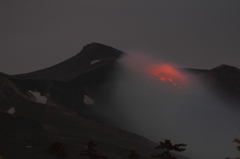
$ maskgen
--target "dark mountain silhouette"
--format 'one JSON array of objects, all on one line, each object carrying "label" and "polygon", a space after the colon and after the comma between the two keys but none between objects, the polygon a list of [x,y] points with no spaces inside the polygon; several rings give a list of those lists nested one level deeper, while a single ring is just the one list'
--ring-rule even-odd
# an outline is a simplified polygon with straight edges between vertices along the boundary
[{"label": "dark mountain silhouette", "polygon": [[[85,46],[81,52],[69,59],[51,67],[28,73],[13,75],[9,75],[5,73],[0,73],[0,136],[0,155],[7,159],[18,158],[24,158],[28,159],[37,158],[53,158],[46,151],[49,146],[56,142],[60,142],[66,145],[66,151],[69,155],[69,158],[79,158],[78,155],[90,139],[100,143],[98,151],[101,155],[116,159],[126,158],[130,150],[135,149],[142,158],[150,158],[150,155],[159,154],[154,149],[157,144],[143,137],[109,125],[105,123],[104,117],[96,112],[91,106],[94,102],[94,106],[98,106],[97,101],[91,101],[91,98],[103,95],[109,95],[108,93],[102,94],[108,90],[101,90],[102,88],[111,90],[111,84],[104,87],[100,87],[106,82],[111,83],[113,76],[109,80],[109,75],[118,70],[119,66],[115,62],[119,58],[126,54],[109,46],[93,43]],[[205,86],[211,88],[218,95],[225,98],[238,100],[240,96],[240,70],[236,67],[225,65],[221,65],[210,70],[189,68],[181,69],[197,78],[205,83]],[[38,98],[33,92],[38,92],[47,98],[46,104],[34,102]],[[175,155],[179,159],[186,159],[186,157]],[[12,115],[6,113],[11,113]]]},{"label": "dark mountain silhouette", "polygon": [[45,69],[28,73],[16,75],[8,75],[1,73],[3,79],[8,80],[8,83],[20,94],[27,99],[32,100],[31,96],[28,91],[30,90],[35,92],[37,91],[48,98],[47,104],[52,105],[62,103],[63,105],[63,98],[69,102],[73,96],[73,94],[80,93],[83,99],[83,94],[87,94],[89,88],[95,86],[104,80],[105,74],[109,69],[111,69],[115,61],[124,53],[111,47],[96,43],[92,43],[84,47],[82,51],[76,55],[71,58],[56,65]]},{"label": "dark mountain silhouette", "polygon": [[[99,155],[106,156],[113,159],[119,159],[126,158],[130,150],[134,149],[139,152],[140,158],[150,158],[150,156],[159,153],[154,150],[157,144],[147,139],[140,136],[112,126],[99,122],[102,117],[94,112],[85,100],[89,100],[101,84],[107,80],[108,74],[115,70],[115,61],[124,53],[111,47],[96,43],[92,43],[84,47],[82,51],[73,57],[54,66],[41,70],[23,74],[13,75],[9,75],[4,73],[0,73],[0,111],[1,109],[0,118],[1,119],[0,126],[1,130],[0,135],[0,155],[7,159],[18,158],[32,159],[40,158],[49,159],[53,157],[46,152],[48,147],[55,142],[59,142],[63,143],[70,158],[79,158],[78,155],[90,139],[101,143],[98,148]],[[32,92],[38,92],[47,98],[46,104],[39,103],[35,102],[36,98]],[[186,159],[186,157],[175,155],[179,159]],[[12,115],[5,113],[10,112]]]},{"label": "dark mountain silhouette", "polygon": [[223,64],[221,65],[216,67],[209,70],[197,69],[182,69],[188,73],[195,75],[204,82],[206,87],[210,88],[216,95],[220,96],[224,99],[233,99],[238,102],[240,102],[239,98],[240,96],[240,69],[237,68],[233,66],[225,65],[227,64]]},{"label": "dark mountain silhouette", "polygon": [[240,93],[240,71],[237,67],[225,65],[223,64],[208,71],[203,73],[202,76],[205,79],[209,82],[213,84],[213,83],[217,86],[222,87],[222,89],[227,89],[236,93]]},{"label": "dark mountain silhouette", "polygon": [[120,51],[108,46],[97,43],[93,43],[86,45],[81,52],[69,59],[51,67],[37,71],[32,72],[24,74],[14,75],[11,76],[13,77],[22,80],[52,80],[62,82],[70,82],[82,78],[83,74],[85,76],[89,76],[89,74],[93,74],[93,76],[97,76],[95,72],[93,71],[98,71],[102,69],[104,69],[111,66],[120,56],[120,55],[124,53]]}]

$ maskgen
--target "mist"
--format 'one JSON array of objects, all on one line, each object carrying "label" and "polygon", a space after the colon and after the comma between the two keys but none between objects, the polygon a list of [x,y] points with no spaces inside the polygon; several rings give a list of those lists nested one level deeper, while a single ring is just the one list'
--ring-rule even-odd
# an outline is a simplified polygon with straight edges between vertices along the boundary
[{"label": "mist", "polygon": [[[146,71],[147,66],[154,64],[162,65],[164,62],[158,59],[141,54],[135,54],[130,52],[129,55],[124,57],[118,61],[118,70],[111,75],[110,80],[102,87],[101,98],[95,99],[102,104],[96,109],[106,117],[108,123],[134,133],[145,137],[155,142],[162,141],[169,139],[174,143],[183,143],[187,144],[186,150],[180,154],[193,159],[224,158],[229,157],[234,158],[239,156],[239,153],[236,149],[237,144],[233,142],[233,138],[238,138],[240,134],[239,130],[240,126],[238,122],[240,119],[240,109],[232,106],[223,102],[200,81],[192,75],[183,72],[179,72],[185,79],[173,79],[176,85],[169,81],[162,81],[156,78],[155,79],[149,76]],[[181,66],[167,63],[173,68]]]}]

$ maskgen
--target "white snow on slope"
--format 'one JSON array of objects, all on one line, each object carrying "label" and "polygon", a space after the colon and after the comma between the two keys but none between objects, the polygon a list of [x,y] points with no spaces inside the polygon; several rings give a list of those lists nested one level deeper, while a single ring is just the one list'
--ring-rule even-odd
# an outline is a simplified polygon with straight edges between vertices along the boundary
[{"label": "white snow on slope", "polygon": [[35,102],[46,104],[47,98],[46,97],[41,95],[40,92],[33,92],[29,90],[29,92],[35,96],[36,100]]},{"label": "white snow on slope", "polygon": [[94,100],[93,100],[89,97],[86,95],[84,95],[84,97],[83,102],[88,105],[90,105],[94,104]]},{"label": "white snow on slope", "polygon": [[15,113],[15,111],[16,111],[14,107],[10,108],[8,111],[7,109],[7,113],[11,114],[11,115]]},{"label": "white snow on slope", "polygon": [[91,64],[92,65],[100,61],[100,59],[95,60],[91,61],[90,65]]}]

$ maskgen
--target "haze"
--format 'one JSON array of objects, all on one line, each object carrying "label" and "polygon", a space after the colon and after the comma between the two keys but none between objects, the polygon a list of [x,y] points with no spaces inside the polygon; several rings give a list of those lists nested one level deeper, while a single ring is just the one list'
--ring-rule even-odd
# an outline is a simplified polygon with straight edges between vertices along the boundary
[{"label": "haze", "polygon": [[[204,159],[234,157],[239,157],[239,152],[236,148],[237,144],[233,142],[234,138],[239,137],[239,130],[240,110],[239,106],[234,105],[222,100],[195,77],[183,72],[179,72],[185,77],[184,81],[177,80],[177,76],[171,78],[182,88],[175,87],[170,81],[162,81],[161,78],[157,79],[147,79],[148,76],[144,70],[144,65],[147,66],[146,60],[133,63],[129,63],[131,55],[120,60],[119,70],[114,74],[102,89],[101,95],[100,99],[96,99],[97,102],[101,101],[101,106],[96,107],[99,113],[103,114],[108,119],[106,122],[143,136],[155,142],[162,141],[169,138],[174,143],[184,143],[188,145],[186,151],[180,154],[193,159]],[[147,64],[152,64],[157,59],[151,60],[145,56],[149,60]],[[143,67],[135,67],[140,64]],[[163,65],[160,61],[159,66]]]}]

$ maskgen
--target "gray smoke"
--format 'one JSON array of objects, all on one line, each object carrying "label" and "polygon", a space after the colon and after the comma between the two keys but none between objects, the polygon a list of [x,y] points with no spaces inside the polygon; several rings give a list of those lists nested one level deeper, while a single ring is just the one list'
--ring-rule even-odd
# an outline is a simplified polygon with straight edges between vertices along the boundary
[{"label": "gray smoke", "polygon": [[199,159],[235,157],[240,156],[236,148],[236,143],[232,142],[234,138],[240,136],[239,127],[240,129],[240,111],[237,107],[233,107],[224,103],[206,88],[202,83],[192,76],[185,73],[182,73],[187,80],[181,83],[181,90],[174,86],[169,82],[155,82],[147,80],[146,72],[143,71],[146,66],[151,63],[155,63],[161,60],[153,60],[141,54],[140,59],[135,56],[127,56],[119,61],[119,70],[113,75],[110,86],[107,83],[104,87],[107,92],[102,92],[102,105],[106,105],[99,110],[108,118],[108,122],[123,129],[130,131],[145,137],[155,142],[162,141],[169,138],[174,143],[183,143],[187,144],[187,150],[181,154],[194,159]]}]

